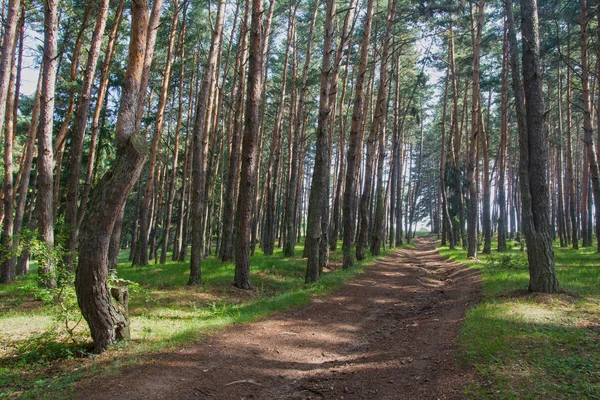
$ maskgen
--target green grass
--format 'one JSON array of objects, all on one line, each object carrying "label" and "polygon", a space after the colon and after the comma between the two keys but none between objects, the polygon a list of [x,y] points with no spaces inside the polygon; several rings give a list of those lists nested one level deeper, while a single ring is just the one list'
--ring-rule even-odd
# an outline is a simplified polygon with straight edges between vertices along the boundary
[{"label": "green grass", "polygon": [[532,294],[527,292],[528,276],[526,256],[514,242],[511,249],[501,255],[495,252],[490,256],[481,256],[479,261],[467,260],[465,251],[440,248],[440,253],[458,262],[480,270],[483,283],[484,298],[480,304],[468,311],[462,330],[460,344],[462,361],[474,367],[480,377],[467,390],[468,398],[479,399],[600,399],[600,255],[591,248],[576,250],[555,247],[555,259],[558,278],[562,291],[556,295]]},{"label": "green grass", "polygon": [[36,300],[36,278],[34,274],[21,278],[14,284],[0,287],[0,398],[71,398],[74,384],[85,378],[102,374],[118,374],[122,366],[143,362],[153,353],[170,350],[197,342],[207,335],[231,324],[251,322],[269,315],[307,304],[313,296],[331,293],[349,279],[364,271],[365,266],[373,263],[374,258],[370,257],[349,270],[341,270],[341,250],[331,253],[331,271],[326,271],[321,281],[308,285],[304,284],[306,260],[300,258],[303,249],[298,245],[295,258],[285,258],[280,249],[272,256],[264,256],[260,250],[251,258],[251,282],[254,290],[248,291],[233,288],[234,263],[224,263],[211,256],[202,263],[202,284],[196,287],[186,286],[189,275],[189,263],[168,262],[164,265],[153,264],[145,267],[132,267],[127,260],[127,251],[119,255],[118,278],[138,283],[139,288],[130,295],[131,340],[124,345],[118,345],[106,354],[99,356],[90,356],[87,350],[90,344],[88,328],[83,320],[75,331],[76,344],[63,334],[59,334],[62,322],[55,308]]}]

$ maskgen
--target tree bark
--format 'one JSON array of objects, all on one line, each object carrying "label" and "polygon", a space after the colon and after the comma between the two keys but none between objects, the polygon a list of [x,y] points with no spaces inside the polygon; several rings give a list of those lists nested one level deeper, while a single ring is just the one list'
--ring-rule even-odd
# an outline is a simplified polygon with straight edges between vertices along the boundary
[{"label": "tree bark", "polygon": [[81,90],[76,111],[76,115],[72,132],[67,185],[65,217],[65,226],[68,232],[67,245],[67,253],[65,257],[65,264],[70,271],[74,270],[75,255],[79,231],[78,226],[78,204],[82,156],[85,132],[87,125],[91,99],[92,86],[94,81],[95,73],[108,13],[109,0],[101,0],[98,5],[96,25],[92,37]]},{"label": "tree bark", "polygon": [[329,128],[331,105],[330,97],[333,51],[334,18],[336,6],[335,0],[327,0],[324,33],[324,41],[321,71],[318,122],[316,134],[316,153],[308,207],[307,228],[307,234],[305,240],[305,245],[308,250],[306,277],[306,283],[319,281],[322,266],[325,261],[321,259],[320,247],[323,234],[322,222],[323,214],[323,208],[327,206],[328,199],[326,195],[328,191],[326,187],[329,183],[329,170],[328,166],[329,154]]},{"label": "tree bark", "polygon": [[372,129],[377,129],[379,146],[378,151],[376,183],[375,193],[376,197],[376,205],[374,225],[371,237],[371,252],[374,256],[380,254],[382,244],[385,244],[385,207],[386,191],[383,184],[383,170],[386,154],[386,133],[389,83],[388,80],[388,62],[393,24],[395,18],[396,4],[396,0],[391,0],[388,5],[386,21],[386,30],[383,38],[382,59],[381,58],[379,88],[378,99],[376,105],[375,117],[373,121]]},{"label": "tree bark", "polygon": [[360,158],[362,143],[362,127],[364,116],[364,107],[365,97],[364,88],[367,72],[372,21],[374,0],[368,0],[364,28],[363,39],[361,43],[359,52],[360,56],[355,87],[355,98],[353,108],[353,114],[350,132],[346,166],[347,166],[345,187],[344,191],[343,214],[343,228],[344,232],[343,241],[343,251],[344,255],[343,268],[348,268],[354,265],[355,259],[355,241],[357,206],[357,180],[360,168]]},{"label": "tree bark", "polygon": [[508,126],[508,82],[509,78],[508,53],[508,41],[506,25],[504,29],[503,51],[501,78],[501,115],[500,138],[498,153],[498,204],[499,208],[498,219],[498,244],[497,248],[498,252],[506,252],[507,224],[506,195],[505,179],[506,175],[506,159]]},{"label": "tree bark", "polygon": [[289,53],[291,45],[291,40],[294,34],[296,15],[298,4],[290,3],[290,7],[288,21],[288,29],[282,77],[282,85],[280,91],[280,97],[278,111],[275,119],[271,142],[271,148],[268,168],[267,173],[267,191],[265,209],[265,221],[263,227],[263,233],[262,248],[265,255],[272,255],[274,250],[277,229],[276,218],[276,194],[278,186],[278,176],[282,143],[282,123],[285,106],[285,100],[286,96]]},{"label": "tree bark", "polygon": [[2,232],[0,252],[0,282],[5,283],[9,283],[14,279],[15,273],[15,258],[13,253],[14,239],[13,235],[14,231],[14,204],[13,167],[14,133],[14,116],[13,109],[15,106],[15,95],[16,63],[14,59],[14,54],[15,46],[13,46],[11,54],[10,75],[5,107],[6,116],[4,127],[4,179],[2,188],[4,193],[4,219],[2,223]]},{"label": "tree bark", "polygon": [[468,247],[467,256],[470,258],[477,258],[478,246],[479,191],[475,176],[475,169],[479,161],[478,146],[480,139],[482,123],[480,121],[481,114],[480,71],[480,61],[481,43],[484,14],[484,1],[478,1],[476,4],[477,13],[476,20],[471,13],[471,25],[473,56],[472,90],[471,115],[471,130],[469,152],[467,168],[467,185],[469,193],[469,208],[467,232],[468,236]]},{"label": "tree bark", "polygon": [[238,72],[238,86],[234,97],[235,105],[235,113],[231,138],[231,146],[229,156],[229,160],[227,182],[223,212],[223,229],[222,252],[221,257],[223,262],[233,260],[235,247],[234,232],[235,220],[240,181],[240,153],[242,142],[242,136],[244,112],[243,108],[244,102],[244,95],[246,91],[246,63],[248,32],[248,27],[251,9],[251,0],[247,0],[243,22],[240,27],[239,46],[236,68]]},{"label": "tree bark", "polygon": [[515,97],[519,135],[519,173],[521,192],[521,222],[526,241],[530,276],[529,291],[536,292],[557,293],[558,283],[555,272],[549,218],[549,194],[546,177],[548,151],[547,138],[544,128],[544,112],[539,50],[539,38],[537,8],[537,0],[521,0],[521,17],[523,80],[522,85],[518,69],[516,33],[511,0],[504,0],[509,29],[510,61],[512,73],[513,91]]},{"label": "tree bark", "polygon": [[[146,180],[144,198],[140,212],[140,233],[138,236],[140,251],[140,265],[145,266],[149,263],[148,245],[151,228],[150,213],[150,207],[155,191],[155,179],[157,167],[157,160],[159,149],[159,145],[163,132],[166,106],[167,106],[172,70],[172,64],[175,57],[173,53],[178,23],[178,3],[176,0],[173,5],[175,11],[172,18],[167,51],[165,68],[163,72],[158,106],[156,112],[156,118],[150,153],[150,158],[148,164],[148,174]],[[145,102],[145,96],[139,100]]]},{"label": "tree bark", "polygon": [[[50,248],[54,248],[54,204],[52,172],[53,168],[53,149],[52,145],[53,119],[57,65],[58,8],[58,0],[49,0],[44,3],[44,46],[41,100],[42,107],[40,111],[40,129],[38,133],[38,152],[37,163],[38,177],[37,214],[38,232],[40,239]],[[53,288],[56,284],[54,260],[49,259],[40,263],[39,272],[41,285]]]},{"label": "tree bark", "polygon": [[237,235],[234,285],[243,289],[250,289],[250,235],[252,220],[253,186],[255,181],[256,163],[256,152],[259,129],[260,106],[263,75],[263,4],[263,0],[252,0],[252,16],[250,30],[247,91],[240,180],[240,184],[237,208]]},{"label": "tree bark", "polygon": [[225,0],[219,0],[216,22],[212,34],[211,45],[203,77],[196,107],[196,113],[193,131],[192,148],[193,153],[192,164],[193,173],[192,178],[193,185],[190,189],[192,197],[192,243],[190,269],[190,274],[188,285],[199,285],[201,281],[201,261],[204,257],[203,250],[203,240],[202,221],[204,210],[204,191],[206,180],[207,150],[209,132],[206,117],[209,112],[209,94],[216,71],[218,56],[219,43],[222,39],[222,35],[225,5]]},{"label": "tree bark", "polygon": [[96,352],[101,352],[114,342],[129,336],[129,322],[123,306],[119,307],[112,298],[107,282],[108,272],[108,250],[115,223],[129,193],[138,179],[143,167],[147,153],[147,145],[144,137],[136,128],[136,114],[141,86],[145,54],[151,49],[147,49],[148,3],[143,0],[131,2],[131,32],[127,67],[122,90],[115,135],[117,146],[116,159],[111,167],[91,193],[91,201],[81,227],[79,247],[80,251],[75,283],[79,307],[90,328]]},{"label": "tree bark", "polygon": [[120,23],[122,19],[124,4],[124,0],[120,0],[114,17],[114,21],[107,44],[105,55],[100,75],[100,82],[98,88],[96,104],[91,123],[91,133],[85,182],[82,192],[79,211],[78,212],[78,226],[80,226],[86,209],[94,174],[94,167],[96,159],[96,154],[100,129],[100,119],[109,86],[110,70],[111,64],[116,52],[117,48],[116,44],[118,40]]}]

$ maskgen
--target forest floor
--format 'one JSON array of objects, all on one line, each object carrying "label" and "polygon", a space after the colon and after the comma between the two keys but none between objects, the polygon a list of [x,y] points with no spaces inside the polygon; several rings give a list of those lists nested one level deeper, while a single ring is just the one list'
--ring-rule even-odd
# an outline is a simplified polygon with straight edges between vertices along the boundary
[{"label": "forest floor", "polygon": [[482,298],[479,272],[447,260],[437,253],[435,241],[429,238],[417,238],[415,248],[394,251],[331,295],[313,298],[308,306],[294,311],[278,314],[258,322],[230,326],[196,345],[171,352],[155,353],[129,367],[124,367],[118,377],[101,377],[83,382],[77,388],[80,397],[86,399],[394,399],[463,399],[465,387],[475,379],[475,372],[460,364],[457,356],[460,331],[466,310]]}]

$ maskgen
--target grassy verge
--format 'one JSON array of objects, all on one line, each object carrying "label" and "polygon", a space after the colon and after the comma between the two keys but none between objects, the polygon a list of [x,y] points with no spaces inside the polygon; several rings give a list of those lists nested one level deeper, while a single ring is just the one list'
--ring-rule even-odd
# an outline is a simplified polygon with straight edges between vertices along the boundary
[{"label": "grassy verge", "polygon": [[251,291],[239,290],[232,286],[234,264],[222,262],[210,256],[202,265],[203,283],[197,287],[186,287],[190,264],[170,262],[164,265],[152,265],[144,267],[130,267],[123,252],[118,269],[119,278],[135,282],[137,289],[131,294],[129,308],[131,320],[132,338],[125,346],[120,345],[100,356],[89,355],[89,331],[83,320],[74,330],[72,337],[63,334],[64,316],[60,311],[39,299],[35,275],[31,274],[8,286],[0,286],[0,398],[70,398],[75,384],[87,377],[118,374],[122,367],[142,362],[154,353],[189,345],[226,326],[237,323],[247,323],[281,311],[307,304],[311,297],[330,293],[374,262],[376,258],[370,257],[348,270],[341,270],[341,250],[331,253],[331,270],[326,270],[322,280],[312,285],[304,284],[306,260],[300,258],[302,247],[296,247],[298,257],[286,258],[278,249],[273,256],[264,256],[259,250],[251,260],[251,282],[254,287]]},{"label": "grassy verge", "polygon": [[578,250],[555,248],[556,269],[562,292],[556,295],[532,294],[527,292],[528,276],[526,255],[513,244],[514,248],[502,254],[494,252],[491,256],[482,256],[479,261],[467,260],[465,251],[440,248],[440,253],[458,262],[480,270],[483,282],[484,298],[480,304],[469,311],[462,329],[460,345],[462,361],[474,367],[481,378],[466,390],[470,399],[600,399],[600,256],[591,248]]}]

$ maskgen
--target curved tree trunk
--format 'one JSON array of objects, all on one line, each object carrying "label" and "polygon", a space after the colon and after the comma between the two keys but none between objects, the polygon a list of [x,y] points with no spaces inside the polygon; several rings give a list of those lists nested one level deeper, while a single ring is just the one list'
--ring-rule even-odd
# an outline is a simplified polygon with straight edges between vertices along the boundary
[{"label": "curved tree trunk", "polygon": [[131,2],[132,16],[128,61],[116,125],[117,154],[114,163],[92,192],[90,204],[82,222],[79,247],[80,251],[75,283],[78,302],[84,317],[89,325],[96,352],[103,352],[111,343],[129,336],[129,328],[125,305],[117,305],[112,297],[107,283],[108,273],[108,250],[115,223],[129,193],[138,179],[143,167],[147,152],[146,139],[136,129],[136,113],[144,62],[144,57],[147,52],[148,5],[145,0]]}]

